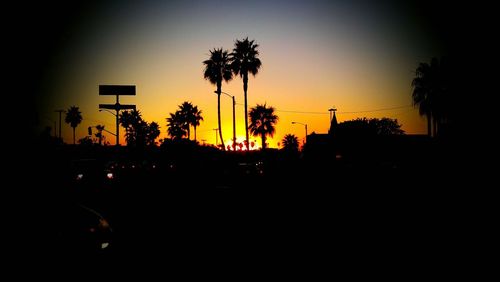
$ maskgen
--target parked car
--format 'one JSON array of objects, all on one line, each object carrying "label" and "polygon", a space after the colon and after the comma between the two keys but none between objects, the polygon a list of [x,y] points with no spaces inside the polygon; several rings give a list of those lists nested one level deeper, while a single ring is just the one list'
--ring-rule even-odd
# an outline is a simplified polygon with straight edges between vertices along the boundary
[{"label": "parked car", "polygon": [[58,231],[58,238],[57,242],[59,251],[75,253],[74,252],[96,253],[108,251],[112,242],[112,229],[107,219],[95,210],[86,206],[79,204],[74,204],[66,207],[61,213],[61,218],[57,218],[61,223],[57,225]]}]

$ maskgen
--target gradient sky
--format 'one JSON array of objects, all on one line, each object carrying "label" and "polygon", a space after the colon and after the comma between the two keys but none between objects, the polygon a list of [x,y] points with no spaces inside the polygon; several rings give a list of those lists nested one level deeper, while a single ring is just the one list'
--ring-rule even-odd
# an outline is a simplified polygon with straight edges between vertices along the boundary
[{"label": "gradient sky", "polygon": [[[161,138],[166,137],[166,117],[185,101],[190,101],[203,111],[204,120],[198,128],[198,140],[215,144],[215,133],[213,129],[217,127],[217,99],[214,86],[203,78],[203,61],[208,58],[210,49],[222,47],[232,51],[234,41],[248,36],[259,44],[260,58],[263,64],[258,76],[249,78],[248,98],[249,108],[258,103],[265,103],[276,108],[279,119],[275,137],[268,142],[275,148],[285,134],[295,134],[302,140],[305,134],[304,126],[290,123],[294,121],[308,124],[308,132],[327,133],[329,125],[329,107],[336,106],[338,122],[359,117],[396,117],[408,134],[425,134],[426,122],[411,105],[411,81],[418,63],[429,61],[431,57],[442,55],[439,43],[417,5],[392,3],[397,1],[261,1],[213,1],[172,1],[102,2],[83,10],[65,28],[58,46],[53,50],[50,65],[43,72],[44,94],[38,96],[40,126],[52,125],[58,118],[55,109],[67,109],[73,105],[79,106],[85,120],[77,128],[77,139],[86,136],[88,125],[104,124],[107,130],[115,131],[114,115],[98,111],[98,103],[114,103],[114,97],[98,96],[98,84],[136,84],[138,96],[124,97],[121,102],[136,104],[147,122],[156,121],[161,125]],[[244,140],[244,116],[242,80],[237,76],[231,82],[223,84],[222,90],[236,96],[236,121],[239,140]],[[223,134],[227,143],[232,137],[232,103],[229,97],[221,96]],[[68,124],[63,124],[63,135],[65,142],[72,143],[72,131]],[[106,133],[109,142],[114,144],[114,137]],[[396,107],[397,109],[374,111]]]}]

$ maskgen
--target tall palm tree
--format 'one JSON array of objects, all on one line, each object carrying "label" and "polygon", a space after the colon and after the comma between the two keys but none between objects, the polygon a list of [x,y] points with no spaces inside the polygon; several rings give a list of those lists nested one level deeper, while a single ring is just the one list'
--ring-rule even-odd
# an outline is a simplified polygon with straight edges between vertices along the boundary
[{"label": "tall palm tree", "polygon": [[194,128],[194,136],[195,142],[197,139],[196,130],[197,126],[201,125],[199,124],[201,123],[199,122],[204,120],[201,114],[202,114],[202,110],[199,110],[197,106],[194,106],[194,108],[193,115],[194,113],[192,124]]},{"label": "tall palm tree", "polygon": [[441,62],[436,58],[432,58],[430,64],[426,63],[420,63],[416,70],[416,76],[412,81],[412,86],[413,90],[412,95],[414,106],[419,106],[419,115],[425,115],[427,119],[427,127],[428,135],[432,136],[432,124],[434,127],[434,135],[436,135],[438,125],[443,116],[443,99],[446,89],[445,89],[443,73],[441,66]]},{"label": "tall palm tree", "polygon": [[286,151],[294,152],[298,151],[299,145],[298,137],[293,134],[286,134],[283,139],[282,141],[283,145],[283,149]]},{"label": "tall palm tree", "polygon": [[236,76],[238,73],[243,80],[244,97],[245,115],[245,127],[247,150],[249,150],[248,116],[247,107],[247,99],[248,77],[249,72],[254,76],[257,74],[262,64],[258,57],[259,53],[257,49],[259,45],[258,44],[254,44],[254,40],[248,40],[248,37],[240,41],[238,39],[235,43],[235,47],[232,52],[231,63],[232,70]]},{"label": "tall palm tree", "polygon": [[65,123],[69,123],[73,130],[73,144],[76,144],[75,132],[76,128],[81,122],[83,119],[82,114],[79,110],[79,107],[73,106],[66,111]]},{"label": "tall palm tree", "polygon": [[221,49],[223,48],[215,49],[210,51],[210,58],[202,62],[205,66],[204,73],[204,78],[208,80],[217,87],[218,105],[218,124],[219,134],[222,144],[223,151],[225,148],[223,139],[221,125],[220,104],[221,88],[223,80],[227,82],[233,78],[232,73],[228,51]]},{"label": "tall palm tree", "polygon": [[278,120],[278,116],[274,114],[274,107],[267,107],[266,104],[262,105],[257,104],[255,108],[251,108],[249,115],[250,121],[251,122],[249,128],[253,136],[260,136],[262,140],[262,149],[264,150],[266,147],[266,136],[273,136],[275,132],[275,126]]},{"label": "tall palm tree", "polygon": [[168,135],[170,135],[173,140],[180,139],[187,134],[184,124],[184,119],[180,111],[175,112],[177,113],[170,113],[170,117],[166,119],[167,121],[167,131]]}]

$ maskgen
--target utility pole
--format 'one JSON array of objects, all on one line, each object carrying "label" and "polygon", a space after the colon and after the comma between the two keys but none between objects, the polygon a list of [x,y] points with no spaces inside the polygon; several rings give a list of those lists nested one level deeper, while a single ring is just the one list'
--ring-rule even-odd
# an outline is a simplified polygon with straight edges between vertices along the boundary
[{"label": "utility pole", "polygon": [[236,106],[235,98],[236,97],[232,96],[233,108],[233,150],[237,150],[235,149],[236,143],[236,133],[235,116],[235,104]]},{"label": "utility pole", "polygon": [[59,136],[57,136],[61,139],[62,139],[61,132],[61,126],[62,116],[62,112],[64,112],[64,110],[56,110],[54,111],[59,113]]},{"label": "utility pole", "polygon": [[[235,115],[235,107],[236,103],[235,100],[235,96],[223,91],[221,91],[221,94],[225,94],[227,96],[232,98],[233,108],[232,106],[233,122],[233,149],[235,148],[236,140],[236,132]],[[216,92],[215,90],[214,93],[218,94],[217,90]]]},{"label": "utility pole", "polygon": [[117,114],[114,114],[116,118],[116,146],[119,146],[119,116],[120,110],[124,110],[128,109],[135,110],[137,105],[124,105],[119,103],[119,95],[136,95],[136,89],[135,85],[99,85],[99,95],[107,95],[116,96],[116,104],[99,104],[99,109],[106,109],[115,110]]}]

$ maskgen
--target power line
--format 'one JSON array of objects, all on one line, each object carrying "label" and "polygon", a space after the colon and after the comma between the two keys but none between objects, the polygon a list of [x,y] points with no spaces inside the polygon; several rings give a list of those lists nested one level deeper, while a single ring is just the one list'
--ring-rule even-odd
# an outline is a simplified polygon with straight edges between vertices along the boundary
[{"label": "power line", "polygon": [[[355,111],[337,111],[337,113],[342,114],[346,114],[363,113],[376,112],[381,111],[385,111],[399,109],[412,107],[412,105],[402,105],[404,106],[399,106],[387,108],[383,108],[371,110]],[[275,110],[278,112],[294,113],[303,114],[330,114],[327,112],[318,112],[304,111],[284,110]]]},{"label": "power line", "polygon": [[384,108],[372,110],[357,111],[345,112],[337,112],[343,114],[361,113],[373,112],[384,111],[399,109],[412,107],[412,105],[403,105],[405,106],[400,106],[388,108]]},{"label": "power line", "polygon": [[312,112],[300,111],[284,110],[275,110],[278,112],[294,113],[307,114],[328,114],[330,113],[320,112]]}]

